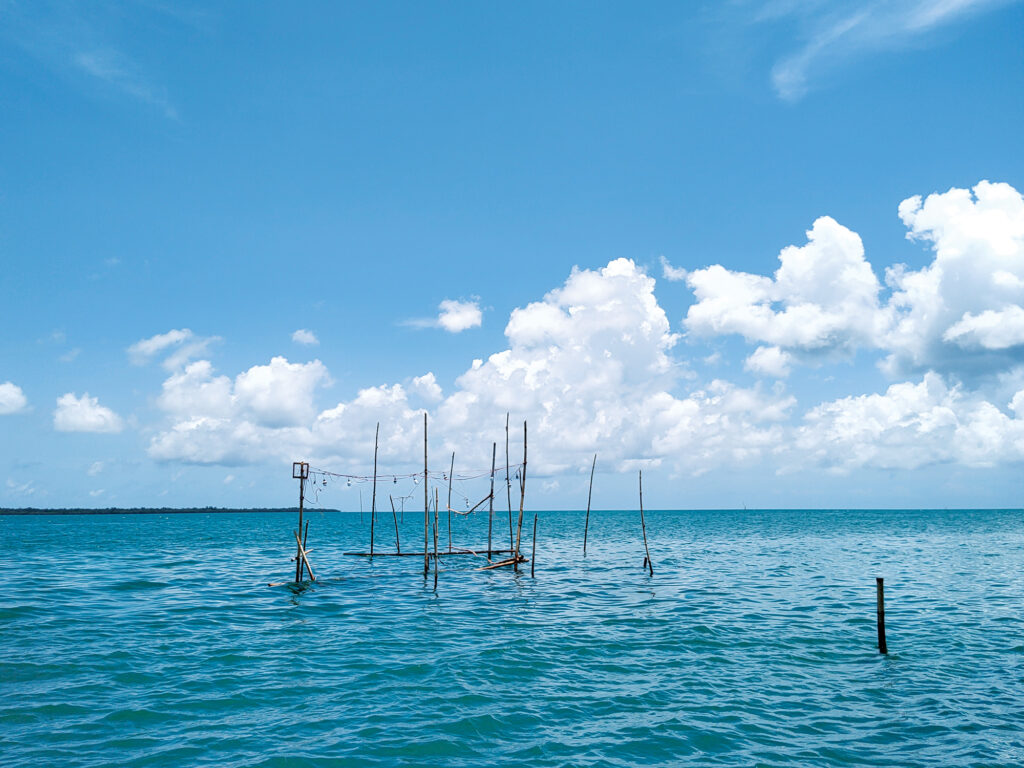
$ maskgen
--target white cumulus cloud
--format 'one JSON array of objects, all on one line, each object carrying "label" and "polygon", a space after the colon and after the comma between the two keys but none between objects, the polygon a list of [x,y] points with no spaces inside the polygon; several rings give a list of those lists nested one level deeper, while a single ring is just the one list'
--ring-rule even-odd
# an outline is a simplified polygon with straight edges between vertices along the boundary
[{"label": "white cumulus cloud", "polygon": [[745,360],[744,368],[756,374],[780,379],[788,377],[790,371],[791,355],[777,347],[768,347],[760,346]]},{"label": "white cumulus cloud", "polygon": [[76,432],[115,433],[123,429],[123,420],[109,408],[99,404],[98,398],[90,397],[86,392],[80,397],[68,392],[57,399],[57,407],[54,413],[54,428],[59,431]]},{"label": "white cumulus cloud", "polygon": [[459,301],[446,299],[439,304],[440,311],[436,321],[438,326],[451,333],[457,333],[475,327],[479,327],[482,323],[482,313],[477,301]]},{"label": "white cumulus cloud", "polygon": [[318,345],[319,341],[315,334],[311,331],[307,329],[299,329],[294,332],[291,337],[293,342],[304,345]]},{"label": "white cumulus cloud", "polygon": [[[529,420],[531,453],[537,472],[549,474],[583,467],[596,450],[612,465],[623,467],[664,460],[695,473],[722,463],[752,461],[774,449],[794,400],[775,390],[745,389],[720,380],[680,397],[670,393],[686,369],[669,354],[678,340],[654,294],[655,281],[629,259],[618,259],[597,270],[574,269],[563,286],[512,312],[506,327],[507,348],[472,362],[445,397],[432,373],[412,379],[411,390],[430,404],[432,446],[443,453],[456,449],[460,462],[482,466],[490,462],[490,441],[504,442],[504,414],[512,412],[513,461],[523,418]],[[354,397],[314,414],[312,386],[302,390],[298,409],[281,419],[260,418],[252,404],[241,406],[249,376],[215,377],[208,362],[199,361],[167,379],[159,403],[168,414],[169,424],[153,438],[149,452],[157,459],[229,464],[309,457],[336,467],[363,468],[372,451],[375,424],[381,422],[380,461],[411,466],[422,460],[422,411],[409,403],[410,392],[398,383],[361,389]],[[295,378],[297,367],[279,358],[277,368]],[[325,371],[307,373],[315,382],[326,376]]]},{"label": "white cumulus cloud", "polygon": [[22,411],[27,408],[28,402],[23,390],[18,386],[9,381],[0,384],[0,415],[14,414]]},{"label": "white cumulus cloud", "polygon": [[971,466],[988,466],[1007,461],[1020,461],[1024,456],[1024,392],[1018,392],[1010,406],[1013,417],[977,394],[947,384],[939,374],[929,371],[918,383],[906,382],[891,385],[884,394],[850,396],[814,407],[806,416],[805,423],[796,432],[795,447],[819,464],[845,471],[863,467],[890,469],[912,469],[930,464],[956,462]]},{"label": "white cumulus cloud", "polygon": [[807,235],[808,243],[802,247],[790,246],[779,253],[780,266],[773,278],[748,273],[731,271],[720,265],[690,272],[687,281],[698,301],[689,308],[684,324],[690,333],[699,336],[740,333],[747,341],[765,343],[811,355],[849,351],[863,344],[870,344],[885,327],[885,316],[879,305],[880,284],[865,257],[860,237],[827,215],[816,220]]}]

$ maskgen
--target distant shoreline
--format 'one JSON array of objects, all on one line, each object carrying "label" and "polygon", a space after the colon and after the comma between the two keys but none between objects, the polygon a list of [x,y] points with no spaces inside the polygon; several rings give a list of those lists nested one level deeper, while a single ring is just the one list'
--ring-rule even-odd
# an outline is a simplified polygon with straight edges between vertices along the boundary
[{"label": "distant shoreline", "polygon": [[[165,514],[196,514],[259,513],[296,513],[299,507],[279,508],[230,508],[204,507],[202,508],[116,508],[82,509],[67,508],[57,509],[22,508],[0,508],[0,515],[15,515],[19,516],[40,515],[116,515],[135,514],[142,515]],[[333,509],[318,509],[315,511],[332,512],[340,511]]]}]

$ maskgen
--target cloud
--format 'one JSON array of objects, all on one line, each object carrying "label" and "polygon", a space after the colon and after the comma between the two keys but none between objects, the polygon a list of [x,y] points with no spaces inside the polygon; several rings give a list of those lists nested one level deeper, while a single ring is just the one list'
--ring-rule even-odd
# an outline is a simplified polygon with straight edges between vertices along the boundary
[{"label": "cloud", "polygon": [[845,472],[862,467],[908,470],[931,464],[957,462],[968,466],[983,467],[1024,458],[1024,390],[1017,393],[1009,406],[1015,415],[1010,416],[977,394],[965,391],[958,386],[949,386],[939,374],[929,371],[918,383],[906,382],[891,385],[884,394],[850,396],[817,406],[808,413],[795,438],[795,447],[815,463]]},{"label": "cloud", "polygon": [[[780,266],[773,277],[734,271],[719,264],[687,273],[687,282],[697,298],[684,319],[684,326],[693,338],[737,334],[749,341],[787,354],[786,363],[849,356],[859,348],[884,352],[883,370],[895,379],[932,370],[966,379],[1005,373],[1024,363],[1024,198],[1012,186],[981,181],[973,190],[959,189],[903,200],[897,210],[908,229],[907,238],[930,245],[935,258],[917,271],[900,264],[885,268],[886,296],[865,256],[860,236],[826,216],[815,221],[805,246],[784,248],[779,255]],[[755,352],[747,362],[748,370],[761,370],[769,352]]]},{"label": "cloud", "polygon": [[103,471],[104,467],[104,462],[100,461],[94,461],[91,465],[87,471],[88,476],[95,476],[99,474]]},{"label": "cloud", "polygon": [[768,347],[760,346],[745,360],[744,368],[753,373],[780,379],[788,377],[790,370],[791,355],[777,347]]},{"label": "cloud", "polygon": [[139,66],[120,51],[113,48],[105,48],[79,52],[72,59],[78,69],[145,104],[155,107],[168,118],[174,120],[178,119],[177,110],[170,101],[164,88],[154,85],[142,72]]},{"label": "cloud", "polygon": [[[599,270],[574,269],[562,286],[511,313],[505,331],[508,348],[472,362],[445,397],[432,373],[413,379],[410,389],[430,404],[432,446],[444,453],[455,449],[465,467],[490,465],[490,441],[504,441],[504,412],[512,412],[513,457],[522,419],[529,419],[531,455],[536,456],[535,472],[546,475],[582,468],[597,450],[608,464],[623,467],[669,459],[673,466],[698,473],[724,462],[751,462],[774,449],[794,399],[776,390],[746,389],[720,380],[680,397],[670,393],[687,369],[669,355],[678,340],[654,294],[655,281],[630,260],[618,258]],[[381,423],[380,461],[413,467],[422,460],[422,411],[410,403],[410,392],[398,383],[365,388],[350,399],[315,413],[313,388],[307,387],[293,397],[298,409],[289,419],[270,420],[238,405],[241,377],[214,376],[208,361],[198,361],[167,379],[159,402],[170,422],[154,436],[148,452],[156,459],[202,463],[238,464],[306,458],[340,468],[363,469],[373,450],[374,425]],[[277,368],[296,374],[294,365],[278,358]]]},{"label": "cloud", "polygon": [[683,325],[695,336],[710,336],[737,333],[752,342],[760,342],[800,352],[806,356],[820,356],[848,352],[864,344],[871,344],[885,326],[886,318],[879,305],[880,284],[866,259],[860,237],[827,215],[814,221],[806,245],[785,247],[779,254],[780,266],[773,278],[730,270],[718,265],[690,272],[686,279],[697,300],[689,309]]},{"label": "cloud", "polygon": [[669,281],[681,281],[686,279],[688,273],[686,269],[672,266],[663,254],[659,259],[662,269],[662,274],[663,278]]},{"label": "cloud", "polygon": [[477,300],[461,301],[446,299],[439,304],[439,315],[435,318],[422,318],[405,321],[405,325],[420,328],[440,328],[452,333],[457,333],[475,327],[479,327],[482,323],[482,313]]},{"label": "cloud", "polygon": [[173,350],[162,362],[163,367],[169,370],[176,370],[182,368],[191,360],[207,353],[210,345],[214,342],[220,341],[220,337],[198,337],[191,330],[187,329],[176,329],[141,340],[130,346],[127,351],[134,365],[144,365],[162,353]]},{"label": "cloud", "polygon": [[294,332],[291,337],[293,342],[304,345],[318,345],[319,341],[316,336],[312,331],[305,329],[299,329]]},{"label": "cloud", "polygon": [[22,389],[18,386],[9,381],[0,384],[0,415],[7,415],[21,412],[27,409],[28,403],[27,399]]},{"label": "cloud", "polygon": [[859,0],[855,2],[825,0],[811,3],[767,2],[757,16],[758,21],[795,19],[803,30],[804,45],[776,62],[771,73],[772,84],[780,98],[795,102],[805,95],[815,80],[843,65],[880,51],[900,49],[912,43],[919,45],[933,29],[963,21],[973,15],[1008,4],[1014,0]]},{"label": "cloud", "polygon": [[432,372],[429,372],[423,376],[415,377],[412,381],[412,390],[430,402],[436,402],[442,399],[442,390]]},{"label": "cloud", "polygon": [[482,314],[477,301],[458,301],[446,299],[439,304],[440,312],[437,319],[438,326],[451,333],[457,333],[475,327],[479,327],[482,323]]},{"label": "cloud", "polygon": [[1024,268],[1024,198],[1010,184],[981,182],[971,190],[955,188],[943,193],[908,198],[899,205],[899,216],[908,228],[908,239],[931,244],[934,261],[917,271],[899,264],[887,270],[886,281],[892,289],[893,326],[879,345],[889,351],[885,369],[894,376],[934,369],[966,376],[1003,371],[1024,361]]},{"label": "cloud", "polygon": [[116,433],[123,429],[122,419],[110,409],[100,405],[97,398],[89,397],[88,393],[84,393],[80,398],[72,393],[66,393],[57,399],[57,407],[54,413],[54,428],[59,431],[76,432]]}]

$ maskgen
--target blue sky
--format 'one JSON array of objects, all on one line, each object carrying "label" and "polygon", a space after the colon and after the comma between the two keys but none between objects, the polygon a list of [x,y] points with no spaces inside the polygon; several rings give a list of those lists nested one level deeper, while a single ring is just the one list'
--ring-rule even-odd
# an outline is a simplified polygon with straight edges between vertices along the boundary
[{"label": "blue sky", "polygon": [[[1018,506],[1024,445],[1024,175],[1019,134],[1024,121],[1024,3],[975,0],[660,3],[338,4],[26,3],[0,0],[0,320],[0,506],[282,505],[295,503],[289,462],[303,458],[340,473],[370,473],[375,423],[381,421],[383,472],[411,472],[420,450],[422,411],[430,412],[433,455],[454,451],[466,472],[488,466],[491,440],[504,441],[504,414],[531,423],[529,503],[540,509],[584,504],[590,458],[599,453],[594,503],[604,508],[634,505],[637,468],[645,468],[645,499],[652,507],[819,506]],[[357,508],[359,483],[323,497],[326,505]]]}]

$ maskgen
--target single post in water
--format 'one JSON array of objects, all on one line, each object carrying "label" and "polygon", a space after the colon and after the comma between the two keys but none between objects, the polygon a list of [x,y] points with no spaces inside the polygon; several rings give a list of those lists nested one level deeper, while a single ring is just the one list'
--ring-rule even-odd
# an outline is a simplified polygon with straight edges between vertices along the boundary
[{"label": "single post in water", "polygon": [[[305,462],[293,462],[293,479],[299,479],[299,531],[303,531],[304,491],[304,483],[309,475],[309,464]],[[295,583],[301,582],[302,572],[302,544],[300,540],[298,543],[298,548],[296,556],[296,568]]]},{"label": "single post in water", "polygon": [[536,536],[538,515],[535,513],[533,529],[531,556],[531,578],[534,578],[535,560]]},{"label": "single post in water", "polygon": [[592,469],[590,477],[590,482],[588,492],[588,499],[585,523],[585,529],[583,547],[583,552],[584,558],[586,554],[587,538],[589,522],[589,514],[591,506],[592,491],[592,487],[594,472],[596,465],[597,454],[595,453],[592,465]]},{"label": "single post in water", "polygon": [[374,534],[375,512],[375,504],[377,477],[377,462],[379,434],[379,421],[376,427],[375,437],[374,458],[373,485],[371,507],[370,545],[371,560],[374,550]]},{"label": "single post in water", "polygon": [[886,639],[884,609],[884,581],[883,577],[876,577],[877,622],[878,649],[880,654],[888,654]]},{"label": "single post in water", "polygon": [[492,467],[490,477],[489,511],[488,522],[488,545],[487,560],[491,562],[493,515],[494,505],[494,479],[496,452],[496,442],[492,442]]},{"label": "single post in water", "polygon": [[428,489],[429,481],[428,473],[427,442],[427,413],[424,411],[424,501],[425,505],[424,512],[424,579],[429,575],[429,495]]},{"label": "single post in water", "polygon": [[449,554],[452,550],[452,529],[451,531],[452,520],[451,495],[455,453],[453,450],[450,469],[448,476],[448,499],[447,503],[448,513],[448,548]]},{"label": "single post in water", "polygon": [[640,507],[640,513],[645,551],[646,556],[644,564],[649,570],[649,575],[653,577],[653,565],[651,561],[648,547],[642,499],[642,469],[639,472],[639,485]]}]

